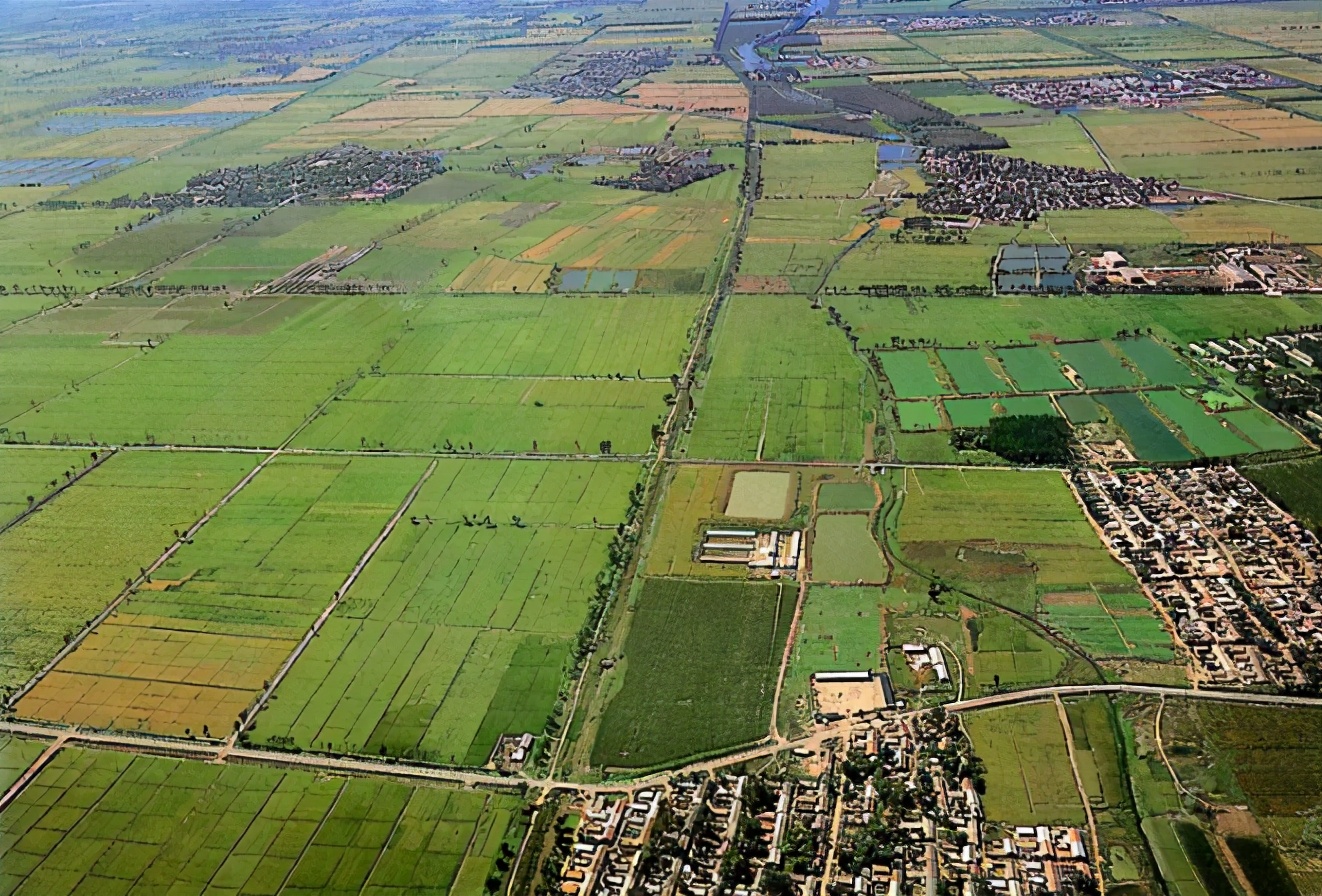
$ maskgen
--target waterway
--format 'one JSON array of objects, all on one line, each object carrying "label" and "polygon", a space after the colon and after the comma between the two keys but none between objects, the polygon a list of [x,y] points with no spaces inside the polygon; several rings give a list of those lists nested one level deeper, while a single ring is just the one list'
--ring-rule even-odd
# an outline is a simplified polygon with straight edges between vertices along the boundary
[{"label": "waterway", "polygon": [[758,48],[768,45],[798,32],[814,18],[823,14],[830,5],[831,0],[808,0],[785,26],[774,33],[737,46],[734,50],[746,75],[758,72],[765,74],[774,70],[774,65],[758,53]]}]

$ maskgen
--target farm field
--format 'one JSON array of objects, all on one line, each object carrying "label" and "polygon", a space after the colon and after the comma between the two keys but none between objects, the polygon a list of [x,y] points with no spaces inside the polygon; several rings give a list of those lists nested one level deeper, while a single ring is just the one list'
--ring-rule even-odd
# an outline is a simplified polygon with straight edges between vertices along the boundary
[{"label": "farm field", "polygon": [[203,894],[222,884],[232,892],[303,893],[470,893],[480,888],[498,861],[516,850],[523,826],[517,797],[358,779],[320,778],[306,772],[244,766],[226,766],[65,748],[0,816],[0,842],[6,855],[3,888],[6,894],[140,892],[163,888],[182,894]]},{"label": "farm field", "polygon": [[881,611],[882,589],[865,587],[843,587],[814,585],[810,587],[791,652],[782,699],[782,707],[789,707],[791,698],[808,702],[811,676],[819,671],[853,671],[882,668],[885,658],[882,648]]},{"label": "farm field", "polygon": [[[140,570],[153,562],[175,541],[175,533],[189,528],[251,470],[257,460],[245,455],[170,454],[161,452],[119,452],[24,521],[0,535],[0,685],[11,693],[41,668],[64,643],[111,602]],[[68,465],[67,452],[59,451],[60,466]],[[38,453],[24,448],[23,458]],[[80,549],[71,552],[68,545],[77,543]]]},{"label": "farm field", "polygon": [[863,455],[863,431],[873,392],[861,363],[852,357],[845,336],[827,327],[800,297],[733,297],[713,341],[714,362],[704,385],[694,396],[698,407],[687,456],[726,460],[856,460]]},{"label": "farm field", "polygon": [[852,513],[820,514],[816,519],[810,551],[813,581],[823,583],[852,583],[883,584],[889,579],[889,565],[872,535],[870,519],[867,515]]},{"label": "farm field", "polygon": [[22,717],[181,735],[193,731],[228,732],[292,650],[425,469],[425,462],[415,458],[290,458],[274,461],[254,477],[206,526],[88,638],[46,675],[15,707]]},{"label": "farm field", "polygon": [[70,475],[80,473],[93,462],[89,453],[73,450],[28,450],[16,448],[0,448],[0,525],[8,525],[34,503],[69,481]]},{"label": "farm field", "polygon": [[1009,824],[1084,824],[1084,812],[1067,757],[1064,736],[1055,706],[1048,702],[974,713],[966,716],[966,724],[977,754],[986,762],[987,793],[984,804],[988,819]]},{"label": "farm field", "polygon": [[311,647],[297,661],[257,723],[256,742],[349,752],[474,765],[484,764],[499,734],[540,733],[550,714],[597,575],[607,562],[606,547],[624,513],[637,468],[621,463],[556,463],[529,461],[442,460],[408,510],[413,524],[397,526]]},{"label": "farm field", "polygon": [[625,648],[622,682],[608,704],[592,753],[594,764],[610,767],[642,768],[688,756],[729,749],[767,737],[772,694],[793,611],[794,589],[771,583],[704,582],[650,578],[645,580]]},{"label": "farm field", "polygon": [[1273,464],[1245,464],[1236,468],[1251,480],[1282,508],[1286,510],[1315,532],[1322,531],[1322,458],[1309,458]]}]

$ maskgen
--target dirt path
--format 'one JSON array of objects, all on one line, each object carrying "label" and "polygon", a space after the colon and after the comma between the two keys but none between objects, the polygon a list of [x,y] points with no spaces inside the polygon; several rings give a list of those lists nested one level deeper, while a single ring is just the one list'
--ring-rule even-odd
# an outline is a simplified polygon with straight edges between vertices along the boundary
[{"label": "dirt path", "polygon": [[1092,807],[1078,767],[1072,730],[1063,702],[1058,693],[1054,700],[1062,729],[1072,772],[1085,813],[1091,841],[1091,854],[1095,878],[1100,896],[1105,896],[1105,879],[1102,871],[1100,843]]}]

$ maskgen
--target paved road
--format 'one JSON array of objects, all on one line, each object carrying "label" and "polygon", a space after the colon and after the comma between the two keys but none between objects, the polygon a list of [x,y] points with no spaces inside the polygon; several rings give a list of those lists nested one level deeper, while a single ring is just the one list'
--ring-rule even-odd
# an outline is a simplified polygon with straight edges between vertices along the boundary
[{"label": "paved road", "polygon": [[[141,734],[101,732],[34,723],[0,721],[0,733],[82,746],[219,763],[238,762],[475,787],[553,789],[568,789],[592,792],[616,792],[654,785],[672,778],[764,758],[797,748],[815,749],[828,739],[841,737],[867,723],[845,721],[818,730],[802,738],[778,742],[769,740],[739,751],[642,776],[603,783],[583,783],[566,779],[505,776],[474,769],[452,769],[362,758],[342,758],[233,746],[217,741],[189,740]],[[1159,685],[1102,684],[1054,686],[992,695],[944,704],[947,712],[967,712],[1003,706],[1095,694],[1125,694],[1198,699],[1232,703],[1322,708],[1322,698],[1280,696],[1227,691],[1193,690]],[[907,719],[931,710],[919,709],[903,714]],[[11,800],[22,787],[15,787],[6,797]],[[24,784],[36,775],[25,775]]]}]

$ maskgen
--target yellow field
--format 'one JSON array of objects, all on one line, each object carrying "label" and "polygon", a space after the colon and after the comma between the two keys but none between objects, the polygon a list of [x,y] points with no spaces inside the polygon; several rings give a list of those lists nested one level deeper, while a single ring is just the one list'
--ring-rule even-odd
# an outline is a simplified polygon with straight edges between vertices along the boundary
[{"label": "yellow field", "polygon": [[679,257],[681,253],[695,238],[695,234],[680,234],[674,237],[645,262],[644,268],[664,268],[673,260]]},{"label": "yellow field", "polygon": [[1221,102],[1209,102],[1190,110],[1190,114],[1256,140],[1262,148],[1290,149],[1316,146],[1322,144],[1322,123],[1291,114],[1282,110],[1229,100]]},{"label": "yellow field", "polygon": [[283,103],[296,99],[303,95],[302,91],[263,93],[210,97],[178,110],[182,113],[258,113],[268,111]]},{"label": "yellow field", "polygon": [[111,727],[182,735],[186,728],[200,734],[204,724],[216,733],[225,733],[262,690],[264,681],[271,677],[296,646],[296,641],[265,637],[242,637],[153,627],[160,620],[123,614],[105,621],[92,636],[41,681],[20,703],[17,711],[25,717],[96,727]]},{"label": "yellow field", "polygon": [[658,83],[647,82],[638,85],[625,96],[626,101],[643,106],[689,112],[717,112],[742,120],[748,117],[748,93],[741,85],[681,82]]},{"label": "yellow field", "polygon": [[103,156],[144,158],[166,152],[195,138],[211,133],[210,129],[189,127],[154,127],[150,128],[110,128],[69,138],[44,148],[42,153],[54,157],[99,157]]},{"label": "yellow field", "polygon": [[967,80],[968,74],[955,70],[940,71],[901,73],[877,74],[867,76],[869,80],[878,83],[903,83],[915,81],[956,81]]},{"label": "yellow field", "polygon": [[583,230],[583,225],[571,225],[563,228],[551,236],[521,254],[519,258],[526,261],[540,262],[549,260],[557,247]]},{"label": "yellow field", "polygon": [[888,33],[878,28],[842,28],[840,29],[824,29],[817,32],[820,38],[822,48],[826,50],[851,49],[865,50],[870,49],[905,49],[912,45],[897,35]]},{"label": "yellow field", "polygon": [[431,97],[406,96],[402,97],[391,97],[372,101],[336,116],[332,121],[421,119],[433,118],[449,119],[459,117],[470,111],[478,104],[478,100]]},{"label": "yellow field", "polygon": [[1322,31],[1316,27],[1318,22],[1316,7],[1310,4],[1280,3],[1239,4],[1201,8],[1169,7],[1154,11],[1232,35],[1301,53],[1316,53],[1322,51]]},{"label": "yellow field", "polygon": [[580,115],[603,115],[616,116],[622,111],[620,105],[599,100],[581,99],[572,99],[557,103],[552,100],[535,98],[519,99],[486,99],[469,114],[479,117],[569,116]]},{"label": "yellow field", "polygon": [[488,256],[473,262],[454,280],[448,290],[487,293],[537,293],[546,291],[546,282],[553,268],[549,265],[533,264]]}]

